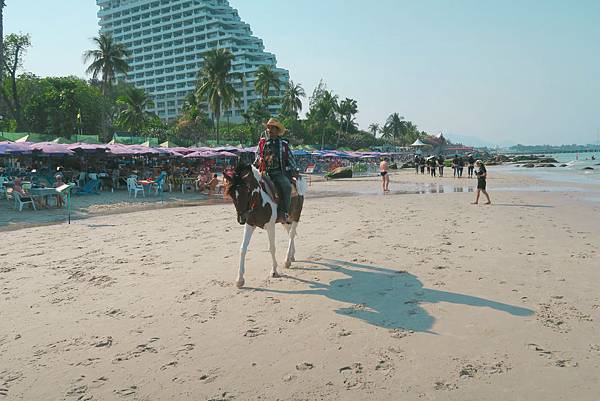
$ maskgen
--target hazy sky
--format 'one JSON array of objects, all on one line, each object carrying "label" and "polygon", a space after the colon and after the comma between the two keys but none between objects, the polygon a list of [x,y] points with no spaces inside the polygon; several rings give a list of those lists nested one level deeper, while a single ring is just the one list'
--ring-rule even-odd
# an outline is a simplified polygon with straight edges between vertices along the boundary
[{"label": "hazy sky", "polygon": [[[279,66],[289,69],[292,80],[302,84],[309,95],[321,77],[338,96],[358,99],[359,108],[358,121],[363,129],[373,122],[383,123],[389,114],[397,112],[416,123],[420,128],[431,132],[476,137],[492,143],[596,143],[600,129],[600,0],[565,0],[438,0],[379,0],[367,2],[363,0],[230,0],[231,5],[238,9],[241,17],[265,43],[266,48],[277,55]],[[97,7],[94,0],[6,0],[5,33],[27,32],[32,35],[33,47],[27,56],[26,69],[39,75],[84,75],[81,53],[90,46],[89,38],[97,34]]]}]

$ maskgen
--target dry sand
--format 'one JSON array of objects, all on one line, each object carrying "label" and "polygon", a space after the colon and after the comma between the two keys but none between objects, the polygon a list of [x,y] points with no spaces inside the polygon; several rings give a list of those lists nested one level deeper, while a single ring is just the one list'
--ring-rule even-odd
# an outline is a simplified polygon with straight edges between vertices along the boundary
[{"label": "dry sand", "polygon": [[[242,229],[236,222],[232,205],[172,208],[90,218],[67,224],[0,232],[0,400],[547,400],[600,400],[600,262],[600,204],[581,200],[582,194],[570,192],[494,192],[494,186],[532,186],[534,180],[497,175],[490,183],[494,206],[472,206],[473,193],[409,195],[368,195],[370,188],[379,188],[377,179],[314,184],[315,194],[339,187],[347,196],[308,199],[297,243],[297,261],[282,279],[267,279],[270,266],[266,233],[258,231],[249,249],[245,290],[234,288]],[[437,181],[403,172],[392,181],[424,182],[424,188]],[[283,228],[277,228],[278,258],[282,263],[286,245]]]}]

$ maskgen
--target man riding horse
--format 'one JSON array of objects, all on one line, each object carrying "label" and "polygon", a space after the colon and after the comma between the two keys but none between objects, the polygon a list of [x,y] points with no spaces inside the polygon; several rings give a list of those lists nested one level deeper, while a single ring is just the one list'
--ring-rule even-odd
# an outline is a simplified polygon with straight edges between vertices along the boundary
[{"label": "man riding horse", "polygon": [[267,175],[273,183],[277,190],[279,196],[278,209],[278,220],[285,223],[289,222],[289,214],[291,202],[292,186],[292,181],[293,177],[298,177],[299,172],[293,155],[290,149],[289,142],[281,137],[286,131],[282,123],[272,117],[266,124],[266,133],[268,137],[261,138],[257,147],[255,165],[260,172]]}]

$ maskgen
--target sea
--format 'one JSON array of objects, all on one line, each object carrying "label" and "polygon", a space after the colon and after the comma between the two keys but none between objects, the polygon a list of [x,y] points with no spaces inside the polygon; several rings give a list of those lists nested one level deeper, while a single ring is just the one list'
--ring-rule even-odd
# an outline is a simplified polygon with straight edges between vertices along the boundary
[{"label": "sea", "polygon": [[[518,174],[522,174],[547,181],[577,184],[587,184],[600,186],[600,153],[561,153],[559,154],[547,154],[543,156],[555,158],[558,162],[558,165],[566,163],[567,167],[549,167],[529,168],[517,167],[513,165],[498,166],[498,170]],[[593,161],[592,157],[596,158]]]}]

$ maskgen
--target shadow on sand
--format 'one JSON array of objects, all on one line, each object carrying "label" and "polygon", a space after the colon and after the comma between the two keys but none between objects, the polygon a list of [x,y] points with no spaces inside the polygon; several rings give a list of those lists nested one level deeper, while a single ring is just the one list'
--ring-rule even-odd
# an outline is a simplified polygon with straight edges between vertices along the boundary
[{"label": "shadow on sand", "polygon": [[305,261],[303,262],[313,264],[316,268],[297,268],[292,270],[319,271],[333,271],[341,273],[347,277],[334,280],[327,284],[286,276],[284,277],[308,284],[313,289],[307,290],[288,291],[259,288],[253,290],[264,292],[293,295],[310,295],[321,296],[350,305],[334,311],[339,314],[359,319],[371,325],[392,329],[403,329],[429,333],[436,319],[427,313],[420,305],[424,303],[446,302],[477,307],[487,307],[516,316],[529,316],[533,314],[532,310],[467,295],[424,288],[422,283],[413,275],[406,272],[379,267],[334,260],[325,262]]}]

